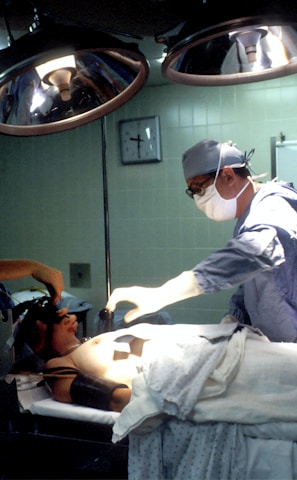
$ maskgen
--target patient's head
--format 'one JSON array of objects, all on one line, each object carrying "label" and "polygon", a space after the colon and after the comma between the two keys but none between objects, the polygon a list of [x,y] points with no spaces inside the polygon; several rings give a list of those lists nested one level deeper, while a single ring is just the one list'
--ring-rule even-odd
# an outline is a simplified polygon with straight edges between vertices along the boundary
[{"label": "patient's head", "polygon": [[56,308],[51,304],[49,299],[41,298],[32,305],[23,319],[19,324],[15,342],[15,348],[16,360],[14,370],[24,370],[39,371],[43,369],[44,362],[51,358],[65,354],[67,350],[74,342],[78,342],[76,335],[78,326],[77,317],[73,314],[71,315],[64,312],[57,312]]},{"label": "patient's head", "polygon": [[76,335],[78,327],[77,315],[73,314],[65,314],[61,319],[59,323],[54,323],[52,326],[50,346],[50,349],[48,353],[50,357],[57,356],[61,356],[66,354],[71,346],[73,346],[74,342],[78,343],[78,339]]}]

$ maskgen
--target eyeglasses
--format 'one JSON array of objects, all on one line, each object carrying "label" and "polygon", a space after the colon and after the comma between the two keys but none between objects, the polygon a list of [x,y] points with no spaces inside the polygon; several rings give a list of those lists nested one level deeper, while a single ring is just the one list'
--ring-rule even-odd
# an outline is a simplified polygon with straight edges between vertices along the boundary
[{"label": "eyeglasses", "polygon": [[215,178],[215,172],[214,174],[207,176],[209,177],[202,182],[201,183],[193,182],[190,185],[185,191],[185,192],[189,197],[193,199],[194,197],[194,195],[203,196],[205,193],[205,188],[202,187],[207,184],[210,180],[211,179]]}]

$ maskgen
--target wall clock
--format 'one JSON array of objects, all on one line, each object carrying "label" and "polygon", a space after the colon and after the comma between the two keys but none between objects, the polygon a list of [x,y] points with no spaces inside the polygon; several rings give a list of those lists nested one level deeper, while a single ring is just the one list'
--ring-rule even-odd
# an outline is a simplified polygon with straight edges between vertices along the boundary
[{"label": "wall clock", "polygon": [[123,164],[147,163],[154,162],[160,162],[161,160],[160,127],[159,116],[151,116],[145,117],[119,121],[120,136],[121,160]]}]

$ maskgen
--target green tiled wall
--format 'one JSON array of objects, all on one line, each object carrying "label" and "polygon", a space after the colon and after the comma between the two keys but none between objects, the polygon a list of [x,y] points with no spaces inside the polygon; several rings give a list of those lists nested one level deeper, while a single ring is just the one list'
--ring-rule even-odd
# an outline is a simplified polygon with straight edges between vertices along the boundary
[{"label": "green tiled wall", "polygon": [[[267,172],[270,180],[270,138],[279,136],[282,131],[288,140],[297,139],[296,121],[297,75],[248,85],[224,87],[190,87],[171,85],[145,88],[125,105],[107,117],[107,164],[111,254],[111,288],[130,285],[156,286],[185,270],[191,268],[212,251],[223,245],[232,234],[234,222],[218,223],[210,221],[197,210],[194,203],[184,194],[185,186],[181,165],[181,153],[202,138],[212,138],[222,141],[231,139],[243,150],[257,149],[251,165],[256,173]],[[2,258],[32,257],[63,270],[66,291],[90,301],[94,306],[94,311],[89,316],[89,331],[96,311],[104,306],[106,298],[105,275],[103,201],[102,181],[101,120],[66,132],[40,137],[9,137],[1,134],[0,177],[0,190],[2,233],[0,240]],[[151,115],[160,115],[162,144],[162,163],[122,166],[120,159],[118,121],[124,119]],[[199,297],[173,305],[168,309],[176,322],[217,323],[227,309],[230,290],[218,294]],[[69,263],[91,263],[91,289],[70,289]],[[8,282],[8,286],[12,291],[36,283],[31,279]]]}]

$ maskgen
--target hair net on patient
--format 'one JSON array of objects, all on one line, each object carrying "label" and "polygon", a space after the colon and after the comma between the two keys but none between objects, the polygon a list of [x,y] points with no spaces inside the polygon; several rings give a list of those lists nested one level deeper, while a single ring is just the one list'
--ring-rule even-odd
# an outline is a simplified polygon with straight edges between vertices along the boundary
[{"label": "hair net on patient", "polygon": [[[185,179],[186,181],[194,177],[214,172],[216,172],[219,162],[220,161],[220,168],[222,168],[227,165],[245,166],[246,162],[247,162],[246,155],[230,142],[222,143],[212,140],[203,140],[186,151],[183,155],[182,161]],[[223,148],[221,162],[220,158],[222,146]]]}]

